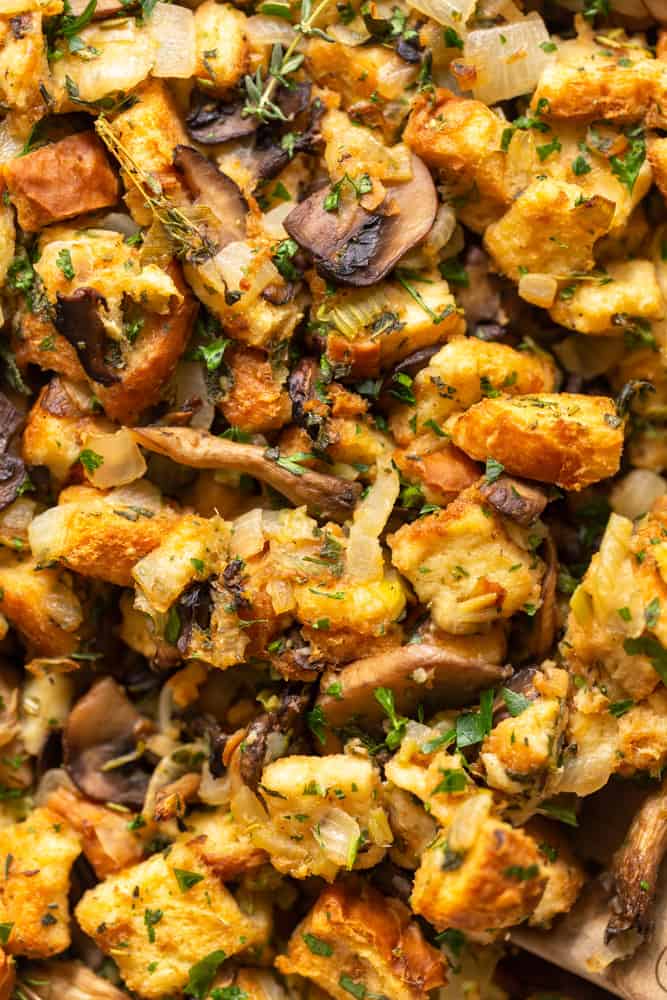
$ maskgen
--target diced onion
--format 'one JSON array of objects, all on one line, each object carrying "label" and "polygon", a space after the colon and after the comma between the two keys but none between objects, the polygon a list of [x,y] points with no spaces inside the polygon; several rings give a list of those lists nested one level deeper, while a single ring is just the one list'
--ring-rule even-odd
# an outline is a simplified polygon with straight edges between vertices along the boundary
[{"label": "diced onion", "polygon": [[522,275],[519,282],[518,291],[520,297],[533,305],[543,308],[550,308],[554,303],[558,287],[557,279],[550,275],[533,273]]},{"label": "diced onion", "polygon": [[615,513],[634,520],[649,511],[656,500],[667,493],[667,480],[653,471],[646,469],[634,469],[616,483],[611,492],[610,500],[612,508]]},{"label": "diced onion", "polygon": [[94,434],[87,437],[84,443],[84,448],[93,452],[103,460],[93,471],[86,471],[87,477],[96,488],[103,489],[126,485],[140,478],[146,471],[146,464],[142,454],[131,432],[126,427],[116,432],[109,434]]},{"label": "diced onion", "polygon": [[376,479],[365,497],[356,507],[349,535],[346,564],[348,576],[354,580],[365,580],[382,578],[384,563],[379,537],[384,528],[399,494],[400,488],[398,472],[388,463],[378,466]]},{"label": "diced onion", "polygon": [[195,23],[192,11],[176,4],[157,2],[149,22],[149,29],[155,44],[155,63],[152,71],[153,77],[188,79],[195,73],[197,60]]},{"label": "diced onion", "polygon": [[209,430],[214,419],[215,407],[209,398],[207,385],[202,364],[196,361],[182,361],[178,364],[167,388],[166,393],[173,405],[177,410],[189,400],[200,399],[202,405],[194,410],[189,426],[198,429]]},{"label": "diced onion", "polygon": [[276,615],[283,614],[295,608],[295,598],[293,588],[289,581],[278,579],[271,579],[266,586],[266,590],[272,602],[273,609]]},{"label": "diced onion", "polygon": [[78,90],[78,97],[84,101],[97,101],[112,94],[130,92],[149,76],[155,60],[155,44],[148,28],[138,26],[133,18],[91,24],[80,33],[81,39],[86,46],[99,50],[99,54],[91,59],[82,59],[77,52],[67,56],[53,64],[53,77],[56,84],[64,88],[68,76]]},{"label": "diced onion", "polygon": [[22,694],[20,730],[22,742],[28,754],[33,755],[39,754],[52,728],[63,723],[68,715],[73,695],[73,683],[69,675],[55,675],[31,676],[25,682]]},{"label": "diced onion", "polygon": [[448,843],[452,850],[459,851],[466,851],[472,846],[477,837],[479,829],[488,817],[492,802],[491,797],[488,792],[482,792],[464,801],[456,811],[454,819],[449,829],[448,838]]},{"label": "diced onion", "polygon": [[234,554],[242,559],[247,560],[262,551],[266,542],[263,520],[263,511],[259,508],[254,508],[235,519],[233,527],[232,546]]},{"label": "diced onion", "polygon": [[229,804],[231,793],[229,776],[226,774],[220,778],[214,778],[211,773],[208,761],[203,764],[201,781],[198,792],[198,796],[200,800],[208,805],[220,806]]},{"label": "diced onion", "polygon": [[6,545],[10,547],[17,544],[17,540],[27,543],[29,526],[35,515],[36,502],[26,497],[21,497],[16,500],[0,513],[0,544]]},{"label": "diced onion", "polygon": [[371,37],[370,33],[366,30],[362,20],[358,18],[354,21],[355,27],[351,24],[345,25],[340,23],[331,25],[327,28],[327,33],[335,42],[352,47],[358,46],[365,43]]},{"label": "diced onion", "polygon": [[409,5],[434,20],[440,24],[454,27],[460,31],[473,13],[476,5],[476,0],[409,0]]},{"label": "diced onion", "polygon": [[278,17],[271,17],[263,15],[253,15],[245,20],[244,29],[251,47],[255,48],[266,45],[282,44],[286,49],[294,39],[295,35],[294,29],[285,19]]},{"label": "diced onion", "polygon": [[52,794],[62,788],[75,792],[76,788],[65,768],[51,768],[44,772],[40,780],[34,798],[35,806],[44,806]]},{"label": "diced onion", "polygon": [[501,26],[472,31],[465,39],[464,60],[466,65],[474,67],[476,72],[472,88],[475,98],[487,104],[492,104],[517,97],[534,90],[544,69],[555,57],[539,46],[550,42],[550,36],[541,18],[537,15],[531,15],[519,21]]},{"label": "diced onion", "polygon": [[268,235],[276,239],[284,239],[288,236],[283,226],[283,222],[286,217],[294,208],[294,204],[291,202],[282,202],[261,217],[261,223],[263,228]]},{"label": "diced onion", "polygon": [[231,806],[232,812],[235,820],[248,826],[258,824],[266,826],[267,822],[267,814],[260,800],[247,785],[241,784],[232,797]]},{"label": "diced onion", "polygon": [[356,857],[357,847],[361,831],[359,826],[355,819],[342,809],[333,806],[323,815],[318,824],[317,833],[317,839],[326,857],[335,864],[349,868],[353,868]]},{"label": "diced onion", "polygon": [[4,163],[14,158],[20,154],[24,146],[24,142],[19,140],[12,135],[6,121],[0,122],[0,163]]},{"label": "diced onion", "polygon": [[160,492],[154,484],[145,479],[140,479],[126,486],[121,486],[108,494],[107,499],[110,503],[119,505],[141,507],[156,513],[162,509],[162,501]]},{"label": "diced onion", "polygon": [[62,584],[55,587],[47,596],[45,600],[45,606],[48,614],[59,627],[69,632],[75,631],[81,624],[83,620],[83,615],[80,603],[75,594]]}]

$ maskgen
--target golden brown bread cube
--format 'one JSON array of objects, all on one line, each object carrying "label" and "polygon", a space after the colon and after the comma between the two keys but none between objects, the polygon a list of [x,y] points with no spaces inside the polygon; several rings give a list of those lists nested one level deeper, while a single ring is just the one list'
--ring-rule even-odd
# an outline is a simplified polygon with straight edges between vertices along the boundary
[{"label": "golden brown bread cube", "polygon": [[[253,914],[245,914],[233,896],[219,880],[201,855],[197,855],[186,843],[178,841],[168,854],[158,853],[141,863],[109,877],[84,894],[76,909],[76,917],[82,928],[106,954],[112,955],[127,986],[149,1000],[183,990],[188,981],[190,968],[213,952],[221,950],[229,957],[265,941],[270,929],[266,911],[258,906]],[[179,871],[203,876],[198,882],[188,887],[177,875]]]},{"label": "golden brown bread cube", "polygon": [[10,558],[0,564],[0,611],[17,630],[31,653],[36,656],[56,656],[67,655],[79,647],[79,629],[83,621],[83,612],[78,599],[72,589],[71,577],[62,569],[42,568],[35,559]]},{"label": "golden brown bread cube", "polygon": [[484,243],[498,268],[506,275],[517,282],[524,272],[556,275],[566,277],[574,272],[590,271],[594,266],[593,249],[596,241],[610,229],[615,211],[614,202],[598,195],[582,199],[580,187],[565,182],[546,179],[533,181],[513,203],[507,212],[496,222],[490,225],[484,234]]},{"label": "golden brown bread cube", "polygon": [[648,148],[648,158],[653,171],[653,178],[663,197],[667,198],[667,138],[662,138],[654,137],[650,142]]},{"label": "golden brown bread cube", "polygon": [[383,995],[395,1000],[426,1000],[431,990],[446,983],[443,956],[425,941],[407,906],[395,899],[385,897],[369,885],[350,880],[325,889],[308,915],[295,930],[289,942],[287,954],[276,958],[276,965],[283,974],[297,974],[315,982],[336,1000],[349,1000],[349,995],[362,996]]},{"label": "golden brown bread cube", "polygon": [[501,141],[506,122],[480,101],[457,97],[447,90],[439,89],[433,94],[421,94],[415,99],[403,139],[430,167],[439,171],[442,178],[451,190],[451,195],[460,199],[461,204],[458,210],[464,222],[476,231],[483,232],[487,225],[500,217],[511,200],[510,192],[504,181],[505,155],[501,150]]},{"label": "golden brown bread cube", "polygon": [[465,634],[487,631],[490,625],[499,619],[506,619],[525,608],[534,609],[540,602],[540,583],[544,566],[531,549],[526,530],[514,524],[510,535],[502,517],[484,503],[473,488],[464,492],[445,509],[419,518],[388,537],[393,563],[411,582],[420,601],[430,607],[434,623],[448,633]]},{"label": "golden brown bread cube", "polygon": [[540,855],[541,868],[547,879],[545,890],[529,921],[531,925],[549,926],[556,915],[570,911],[573,906],[585,882],[585,872],[558,823],[550,822],[539,817],[533,817],[526,826],[526,830],[537,844]]},{"label": "golden brown bread cube", "polygon": [[106,493],[87,487],[70,487],[60,493],[58,506],[50,508],[32,522],[30,539],[33,552],[43,561],[57,560],[82,575],[126,586],[132,586],[132,569],[139,560],[160,545],[170,528],[174,527],[180,516],[176,511],[167,506],[139,513],[133,505],[111,491]]},{"label": "golden brown bread cube", "polygon": [[247,68],[248,54],[248,44],[245,32],[246,17],[244,13],[229,4],[218,3],[214,0],[205,0],[195,11],[195,24],[198,64],[195,75],[202,80],[207,92],[222,94],[234,86]]},{"label": "golden brown bread cube", "polygon": [[93,132],[82,132],[42,147],[24,156],[14,158],[5,165],[4,176],[10,197],[17,211],[18,222],[25,231],[34,232],[52,223],[114,205],[119,197],[118,180],[109,162],[104,146]]},{"label": "golden brown bread cube", "polygon": [[557,485],[564,489],[577,491],[615,474],[619,469],[624,437],[624,422],[617,416],[614,402],[610,398],[561,393],[519,397],[486,398],[461,415],[451,429],[453,442],[468,455],[478,460],[495,459],[511,474]]},{"label": "golden brown bread cube", "polygon": [[636,259],[610,263],[606,269],[610,281],[586,281],[577,283],[567,296],[558,298],[549,313],[557,323],[582,333],[603,335],[616,334],[623,330],[618,318],[631,317],[634,323],[638,320],[651,321],[663,318],[667,308],[657,278],[655,265],[649,260]]},{"label": "golden brown bread cube", "polygon": [[489,817],[479,825],[467,849],[455,850],[450,847],[444,834],[424,854],[415,878],[411,902],[413,911],[423,916],[439,930],[454,927],[482,942],[491,940],[498,931],[521,922],[529,916],[540,901],[546,882],[541,866],[541,858],[535,842],[520,829],[515,829],[500,820]]},{"label": "golden brown bread cube", "polygon": [[261,350],[240,345],[225,353],[225,361],[230,369],[233,379],[232,385],[219,404],[220,409],[230,424],[250,433],[260,433],[278,429],[291,420],[292,406],[291,401],[283,385],[275,377],[268,355]]},{"label": "golden brown bread cube", "polygon": [[3,859],[4,878],[0,882],[0,924],[10,924],[9,937],[5,947],[9,954],[45,958],[65,950],[70,944],[68,898],[70,869],[80,851],[79,836],[63,817],[47,808],[37,808],[22,822],[0,829],[0,855]]}]

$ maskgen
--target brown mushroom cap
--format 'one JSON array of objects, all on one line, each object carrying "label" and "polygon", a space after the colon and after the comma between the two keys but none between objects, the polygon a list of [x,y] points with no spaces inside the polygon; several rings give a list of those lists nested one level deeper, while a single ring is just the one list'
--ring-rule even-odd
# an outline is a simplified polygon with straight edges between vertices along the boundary
[{"label": "brown mushroom cap", "polygon": [[96,801],[105,802],[109,801],[136,809],[143,805],[149,774],[140,767],[136,761],[105,771],[105,765],[135,751],[139,737],[148,731],[150,724],[132,705],[121,688],[112,678],[107,676],[95,684],[72,708],[63,733],[64,758],[65,766],[72,779],[85,795]]},{"label": "brown mushroom cap", "polygon": [[387,198],[376,212],[371,213],[356,202],[338,211],[328,211],[323,207],[329,189],[320,189],[295,207],[284,220],[284,228],[293,239],[312,254],[319,274],[339,284],[361,287],[377,283],[391,270],[403,255],[428,234],[433,224],[437,209],[437,194],[429,170],[419,158],[412,155],[412,180],[388,187]]},{"label": "brown mushroom cap", "polygon": [[529,526],[541,516],[548,502],[548,497],[545,490],[534,484],[506,475],[502,475],[492,483],[484,482],[480,488],[480,492],[485,498],[497,511],[524,526]]},{"label": "brown mushroom cap", "polygon": [[[393,691],[397,712],[410,716],[414,714],[420,704],[435,709],[462,707],[474,701],[480,691],[504,680],[511,675],[511,667],[486,662],[482,653],[472,654],[462,637],[425,634],[422,642],[410,644],[378,655],[360,659],[345,666],[342,671],[325,673],[322,677],[320,691],[325,692],[334,681],[340,688],[335,695],[320,694],[315,704],[321,708],[327,724],[325,745],[321,749],[323,753],[330,753],[341,744],[335,732],[358,720],[364,729],[377,731],[385,716],[374,694],[376,688],[385,687]],[[417,670],[425,671],[427,679],[423,684],[414,678]]]},{"label": "brown mushroom cap", "polygon": [[231,469],[248,474],[264,482],[296,504],[305,504],[312,515],[343,522],[350,517],[361,492],[361,484],[304,469],[301,476],[283,467],[262,447],[225,440],[207,432],[185,427],[141,427],[133,431],[139,444],[150,450],[166,456],[183,465],[201,469]]},{"label": "brown mushroom cap", "polygon": [[207,207],[215,218],[215,233],[218,250],[230,243],[244,239],[246,234],[247,205],[239,189],[233,180],[218,169],[213,162],[191,147],[179,145],[175,148],[173,163],[197,203]]},{"label": "brown mushroom cap", "polygon": [[85,372],[90,378],[104,386],[111,386],[121,381],[120,377],[108,368],[105,359],[107,334],[99,312],[100,307],[107,309],[106,299],[92,287],[80,287],[67,297],[58,292],[54,321],[56,328],[69,342],[75,349],[80,362]]}]

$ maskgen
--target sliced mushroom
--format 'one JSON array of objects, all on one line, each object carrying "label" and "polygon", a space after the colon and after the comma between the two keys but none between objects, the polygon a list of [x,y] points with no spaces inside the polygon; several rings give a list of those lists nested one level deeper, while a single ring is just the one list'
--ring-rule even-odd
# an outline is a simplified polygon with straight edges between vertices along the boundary
[{"label": "sliced mushroom", "polygon": [[326,421],[329,414],[329,408],[317,395],[317,383],[321,376],[320,367],[317,359],[305,357],[300,360],[287,379],[287,388],[292,404],[292,419],[298,426],[303,427],[314,441],[322,440]]},{"label": "sliced mushroom", "polygon": [[101,802],[109,801],[140,810],[144,800],[150,774],[142,768],[138,746],[142,736],[150,730],[150,724],[128,700],[122,688],[110,677],[105,677],[94,685],[74,706],[68,718],[63,737],[65,767],[76,785],[91,799]]},{"label": "sliced mushroom", "polygon": [[[509,680],[504,684],[505,688],[515,693],[523,695],[528,701],[536,701],[540,696],[533,682],[542,673],[535,667],[526,667],[515,672]],[[504,697],[499,695],[494,702],[493,711],[493,728],[511,716]]]},{"label": "sliced mushroom", "polygon": [[305,503],[312,515],[343,522],[351,516],[362,489],[358,483],[304,469],[300,475],[279,464],[280,456],[274,457],[261,447],[230,441],[196,429],[177,427],[143,427],[132,429],[139,444],[150,450],[166,456],[183,465],[201,469],[229,469],[246,473],[267,484],[297,505]]},{"label": "sliced mushroom", "polygon": [[534,484],[502,474],[494,483],[484,483],[480,488],[480,492],[497,511],[524,526],[528,526],[537,520],[543,512],[548,502],[548,498],[545,490]]},{"label": "sliced mushroom", "polygon": [[337,212],[325,210],[324,204],[328,191],[322,188],[295,207],[284,220],[284,227],[290,236],[313,255],[317,270],[322,276],[340,284],[360,287],[374,284],[385,276],[406,252],[427,235],[433,224],[437,209],[437,195],[429,170],[420,159],[413,155],[412,160],[413,175],[410,181],[389,187],[387,197],[375,213],[368,212],[356,202]]},{"label": "sliced mushroom", "polygon": [[413,379],[423,368],[427,366],[432,358],[442,347],[441,343],[422,348],[413,352],[395,364],[384,377],[379,394],[378,403],[383,409],[396,402],[396,397],[392,395],[392,389],[396,391],[396,378],[400,375],[406,375]]},{"label": "sliced mushroom", "polygon": [[276,710],[259,716],[249,726],[242,744],[240,759],[240,772],[244,782],[254,791],[258,787],[264,766],[272,760],[285,754],[293,739],[302,733],[304,725],[304,714],[310,698],[308,690],[296,691],[287,688],[281,696],[280,705]]},{"label": "sliced mushroom", "polygon": [[19,429],[23,421],[23,417],[9,399],[4,394],[0,392],[0,451],[5,451],[13,437]]},{"label": "sliced mushroom", "polygon": [[4,509],[18,497],[21,488],[27,477],[27,472],[23,461],[18,455],[6,453],[10,444],[23,422],[23,417],[12,403],[4,394],[0,392],[0,510]]},{"label": "sliced mushroom", "polygon": [[173,162],[176,169],[180,174],[197,203],[208,208],[216,220],[216,241],[219,249],[232,242],[245,239],[246,227],[247,205],[239,189],[232,179],[223,173],[209,160],[195,149],[179,144],[175,149]]},{"label": "sliced mushroom", "polygon": [[69,297],[58,293],[54,322],[57,329],[75,349],[84,371],[90,378],[104,386],[110,386],[120,382],[120,377],[108,368],[105,358],[107,339],[106,331],[99,312],[100,306],[107,309],[107,303],[103,296],[92,287],[77,288]]},{"label": "sliced mushroom", "polygon": [[481,691],[510,677],[512,668],[487,662],[482,652],[471,652],[470,643],[461,638],[427,631],[421,641],[350,663],[338,673],[331,671],[323,675],[319,691],[326,692],[332,683],[336,684],[336,694],[320,693],[316,703],[322,710],[327,726],[326,730],[327,740],[322,752],[330,752],[341,744],[337,732],[356,721],[365,729],[377,732],[385,713],[373,694],[378,687],[386,687],[393,691],[397,712],[407,715],[414,714],[420,704],[433,709],[460,707],[471,703]]},{"label": "sliced mushroom", "polygon": [[253,116],[244,116],[242,112],[245,100],[241,98],[233,102],[215,99],[196,89],[192,96],[191,109],[186,118],[186,128],[191,138],[202,145],[212,145],[252,135],[258,128],[258,119]]},{"label": "sliced mushroom", "polygon": [[667,850],[667,779],[665,779],[658,790],[649,795],[636,813],[624,842],[614,856],[610,876],[613,895],[610,902],[612,914],[605,931],[605,942],[626,931],[633,930],[645,937],[651,930],[651,911],[661,862]]}]

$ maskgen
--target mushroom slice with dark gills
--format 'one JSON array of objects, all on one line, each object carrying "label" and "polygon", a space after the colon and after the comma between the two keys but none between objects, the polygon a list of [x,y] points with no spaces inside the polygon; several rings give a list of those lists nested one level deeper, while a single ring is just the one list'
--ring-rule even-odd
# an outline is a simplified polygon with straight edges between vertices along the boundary
[{"label": "mushroom slice with dark gills", "polygon": [[90,378],[104,386],[110,386],[120,382],[120,377],[108,368],[105,358],[107,343],[107,333],[100,314],[100,308],[107,309],[107,303],[103,296],[92,287],[80,287],[67,297],[58,293],[54,319],[54,323],[59,333],[63,335],[75,349],[84,371]]},{"label": "mushroom slice with dark gills", "polygon": [[409,181],[389,186],[386,197],[376,211],[369,212],[357,202],[341,199],[339,211],[328,211],[325,205],[329,188],[320,189],[296,206],[284,220],[284,227],[290,236],[313,255],[316,268],[322,276],[339,284],[359,287],[371,285],[381,280],[411,248],[427,235],[433,224],[437,209],[437,195],[430,173],[422,161],[413,154],[412,163],[413,176]]},{"label": "mushroom slice with dark gills", "polygon": [[[23,422],[23,418],[14,405],[4,394],[0,393],[0,510],[2,510],[16,499],[27,477],[25,465],[20,456],[9,452],[11,444]],[[14,449],[18,446],[15,442]]]},{"label": "mushroom slice with dark gills", "polygon": [[151,723],[138,712],[127,698],[122,688],[109,676],[94,685],[76,704],[69,715],[63,737],[65,767],[75,783],[85,795],[96,801],[104,802],[108,801],[134,809],[140,809],[143,803],[150,775],[141,765],[141,738],[150,731]]},{"label": "mushroom slice with dark gills", "polygon": [[299,737],[304,730],[305,712],[310,699],[308,688],[298,691],[288,687],[281,696],[278,708],[274,711],[261,714],[249,726],[241,748],[240,765],[240,773],[245,783],[255,791],[258,787],[264,766],[271,761],[287,753],[293,739]]},{"label": "mushroom slice with dark gills", "polygon": [[182,177],[194,200],[195,206],[208,208],[212,216],[212,234],[219,250],[231,242],[242,240],[246,237],[246,225],[247,205],[239,189],[232,179],[220,171],[214,164],[196,150],[188,146],[178,145],[175,149],[173,162],[176,169]]}]

